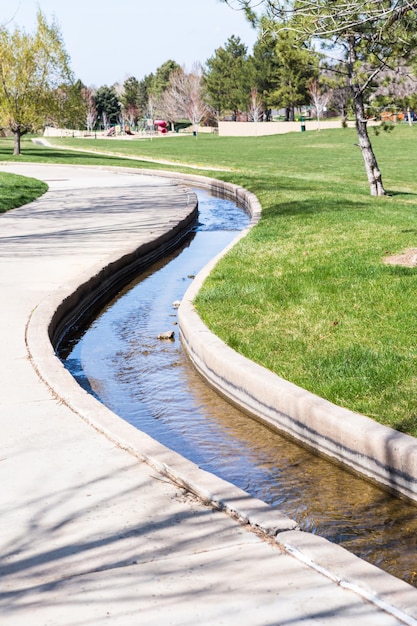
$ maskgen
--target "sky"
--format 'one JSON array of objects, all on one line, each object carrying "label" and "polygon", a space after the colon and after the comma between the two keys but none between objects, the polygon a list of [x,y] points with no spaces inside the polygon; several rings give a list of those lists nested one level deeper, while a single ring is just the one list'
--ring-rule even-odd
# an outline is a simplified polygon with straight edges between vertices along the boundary
[{"label": "sky", "polygon": [[242,13],[231,8],[219,0],[158,0],[154,2],[146,0],[38,0],[0,0],[0,23],[12,31],[16,26],[32,33],[35,28],[37,11],[39,7],[49,21],[55,17],[60,27],[65,47],[71,59],[71,67],[76,77],[88,86],[112,85],[117,82],[122,83],[131,75],[141,80],[144,76],[153,72],[166,61],[171,59],[190,70],[195,62],[205,63],[214,53],[217,48],[224,45],[230,36],[236,35],[246,44],[250,53],[256,38],[256,32],[247,22]]}]

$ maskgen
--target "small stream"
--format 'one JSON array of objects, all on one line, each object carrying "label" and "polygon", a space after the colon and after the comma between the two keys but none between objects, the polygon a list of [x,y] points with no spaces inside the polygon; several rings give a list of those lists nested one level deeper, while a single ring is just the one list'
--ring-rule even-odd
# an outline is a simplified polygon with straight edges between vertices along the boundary
[{"label": "small stream", "polygon": [[[231,202],[212,197],[200,190],[195,190],[199,197],[200,224],[188,243],[174,254],[151,267],[108,304],[87,329],[70,332],[59,347],[59,356],[79,383],[113,411],[133,425],[205,469],[236,485],[296,520],[302,529],[322,536],[417,587],[417,507],[386,492],[310,452],[253,420],[222,399],[203,382],[188,361],[178,338],[177,313],[172,304],[181,298],[195,275],[214,256],[225,247],[248,222],[248,217]],[[157,340],[158,333],[174,329],[175,341]]]}]

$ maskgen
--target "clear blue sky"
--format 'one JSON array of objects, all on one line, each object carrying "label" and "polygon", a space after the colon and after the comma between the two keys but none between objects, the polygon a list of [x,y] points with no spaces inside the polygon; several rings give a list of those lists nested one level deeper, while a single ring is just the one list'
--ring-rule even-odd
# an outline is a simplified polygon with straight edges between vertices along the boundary
[{"label": "clear blue sky", "polygon": [[37,9],[40,8],[49,20],[54,16],[60,25],[66,49],[71,58],[71,66],[76,76],[88,86],[112,85],[116,82],[122,82],[131,75],[139,80],[156,69],[167,60],[172,59],[189,70],[194,62],[205,63],[218,47],[222,46],[232,34],[239,36],[251,52],[257,34],[246,21],[241,12],[232,9],[218,0],[158,0],[154,2],[147,0],[46,0],[2,0],[0,8],[0,23],[12,30],[15,25],[30,31],[34,29]]}]

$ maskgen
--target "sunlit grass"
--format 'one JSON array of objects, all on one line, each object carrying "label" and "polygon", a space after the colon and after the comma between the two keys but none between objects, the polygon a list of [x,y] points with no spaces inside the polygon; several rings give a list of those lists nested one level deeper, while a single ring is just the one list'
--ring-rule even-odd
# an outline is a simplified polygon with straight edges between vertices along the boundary
[{"label": "sunlit grass", "polygon": [[41,181],[31,178],[0,172],[0,213],[21,206],[34,200],[41,195],[47,190],[47,185]]},{"label": "sunlit grass", "polygon": [[[239,184],[256,193],[263,207],[263,220],[218,265],[206,283],[196,302],[200,314],[210,328],[236,350],[290,380],[334,402],[416,435],[417,431],[416,339],[417,333],[417,269],[387,265],[383,262],[387,255],[417,247],[417,178],[413,167],[417,130],[404,125],[372,139],[389,197],[371,199],[354,130],[345,129],[253,138],[224,138],[208,135],[136,140],[54,140],[55,149],[24,145],[24,159],[93,164],[120,164],[132,167],[161,167],[145,159],[162,160],[179,164],[198,165],[202,172]],[[59,150],[60,143],[76,148],[99,150],[146,160],[142,162]],[[0,142],[0,158],[8,158],[6,145]],[[215,174],[207,168],[220,168]]]}]

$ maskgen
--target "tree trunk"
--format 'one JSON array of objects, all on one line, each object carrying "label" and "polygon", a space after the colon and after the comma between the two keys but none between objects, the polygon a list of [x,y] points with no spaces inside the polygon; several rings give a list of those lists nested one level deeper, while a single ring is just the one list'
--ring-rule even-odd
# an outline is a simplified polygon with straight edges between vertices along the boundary
[{"label": "tree trunk", "polygon": [[20,155],[21,153],[21,133],[20,129],[15,129],[17,130],[13,130],[14,136],[14,150],[13,154],[16,155]]},{"label": "tree trunk", "polygon": [[359,144],[364,161],[367,176],[370,187],[370,192],[372,196],[381,196],[386,194],[383,186],[381,173],[378,166],[369,137],[367,127],[367,123],[363,101],[362,93],[358,91],[354,95],[354,107],[356,122],[356,126]]},{"label": "tree trunk", "polygon": [[370,192],[372,196],[381,196],[386,194],[382,183],[382,179],[369,137],[367,127],[367,120],[365,114],[363,92],[357,83],[354,68],[357,60],[356,49],[357,43],[354,36],[351,36],[348,41],[348,70],[349,82],[353,97],[353,102],[359,146],[361,150],[364,161],[367,176],[370,187]]}]

